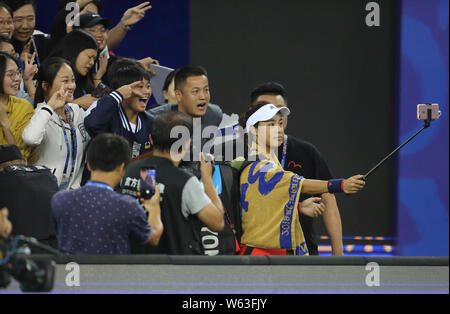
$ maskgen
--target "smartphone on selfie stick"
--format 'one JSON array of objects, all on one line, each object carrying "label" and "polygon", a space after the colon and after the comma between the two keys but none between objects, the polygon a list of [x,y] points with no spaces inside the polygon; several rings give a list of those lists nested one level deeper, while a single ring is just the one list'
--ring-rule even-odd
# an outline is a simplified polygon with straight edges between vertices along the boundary
[{"label": "smartphone on selfie stick", "polygon": [[424,127],[412,136],[387,156],[368,172],[364,175],[362,179],[366,182],[368,177],[386,161],[407,144],[419,134],[424,130],[430,126],[432,121],[439,119],[441,115],[441,111],[439,109],[439,105],[437,104],[425,103],[427,104],[421,104],[417,105],[417,119],[423,121],[424,121]]}]

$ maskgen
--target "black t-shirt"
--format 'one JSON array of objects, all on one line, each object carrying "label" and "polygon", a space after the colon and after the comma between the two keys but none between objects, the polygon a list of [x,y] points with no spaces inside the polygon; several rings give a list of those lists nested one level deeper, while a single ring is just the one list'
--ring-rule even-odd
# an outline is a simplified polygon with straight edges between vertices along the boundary
[{"label": "black t-shirt", "polygon": [[[44,34],[37,34],[33,36],[37,51],[36,63],[42,64],[45,59],[52,53],[53,48],[53,43],[51,39],[48,35]],[[16,52],[21,54],[24,47],[24,43],[17,41],[13,37],[12,42]],[[33,44],[32,46],[31,44],[30,51],[31,54],[36,52]]]},{"label": "black t-shirt", "polygon": [[51,198],[59,190],[56,178],[48,168],[20,165],[6,167],[4,171],[0,171],[0,208],[7,207],[9,211],[9,219],[13,226],[12,235],[22,235],[36,238],[39,240],[45,240],[55,235],[54,227],[51,216]]},{"label": "black t-shirt", "polygon": [[195,214],[185,218],[182,213],[182,198],[183,190],[188,181],[193,175],[179,168],[174,166],[170,160],[166,158],[152,156],[132,163],[127,166],[125,174],[121,181],[119,192],[137,198],[137,190],[140,185],[140,168],[152,166],[156,169],[156,181],[159,185],[161,196],[160,200],[161,210],[161,219],[164,226],[164,232],[157,247],[151,247],[147,246],[143,247],[132,245],[132,253],[149,254],[192,255],[199,255],[203,254],[200,237],[200,222]]},{"label": "black t-shirt", "polygon": [[[295,173],[308,179],[327,180],[332,178],[330,171],[324,159],[315,146],[310,143],[288,135],[286,159],[285,162],[284,169]],[[316,243],[313,219],[305,215],[300,215],[300,221],[307,244],[310,255],[318,255],[317,243]],[[278,152],[278,156],[281,163],[283,156],[283,145],[281,145]],[[303,194],[300,197],[300,202],[312,196]]]}]

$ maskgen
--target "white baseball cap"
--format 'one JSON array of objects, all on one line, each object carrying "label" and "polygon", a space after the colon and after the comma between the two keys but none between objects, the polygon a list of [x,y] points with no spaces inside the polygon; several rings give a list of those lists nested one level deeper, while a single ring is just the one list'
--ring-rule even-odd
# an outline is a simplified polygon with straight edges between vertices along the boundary
[{"label": "white baseball cap", "polygon": [[272,104],[268,104],[266,105],[265,105],[259,109],[249,117],[246,123],[246,128],[247,132],[250,132],[250,127],[260,122],[266,121],[271,119],[272,118],[278,113],[283,117],[287,116],[290,114],[290,110],[286,107],[282,107],[278,108],[274,105]]}]

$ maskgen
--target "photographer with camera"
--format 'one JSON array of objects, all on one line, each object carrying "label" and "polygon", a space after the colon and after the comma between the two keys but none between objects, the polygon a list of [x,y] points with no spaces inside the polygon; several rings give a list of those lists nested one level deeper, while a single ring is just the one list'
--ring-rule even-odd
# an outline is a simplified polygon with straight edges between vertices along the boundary
[{"label": "photographer with camera", "polygon": [[[54,195],[52,202],[52,209],[56,225],[59,248],[62,253],[73,254],[130,254],[130,243],[157,245],[163,231],[163,227],[160,217],[159,192],[157,188],[152,199],[141,200],[144,208],[133,198],[119,194],[113,190],[119,183],[124,173],[125,164],[129,162],[131,155],[131,150],[126,139],[120,136],[106,133],[97,136],[92,140],[87,152],[87,160],[88,168],[91,172],[91,181],[78,190],[62,191]],[[149,217],[146,217],[146,209]]]},{"label": "photographer with camera", "polygon": [[[217,232],[222,230],[224,226],[224,217],[223,205],[214,187],[212,179],[212,165],[204,160],[203,154],[201,157],[200,168],[202,184],[193,174],[179,168],[181,160],[189,150],[193,125],[192,118],[182,112],[168,112],[157,116],[153,122],[151,133],[151,139],[154,151],[153,156],[131,163],[127,168],[120,186],[120,193],[136,197],[140,187],[140,171],[147,168],[154,168],[156,173],[156,182],[159,186],[161,191],[161,211],[162,221],[165,227],[160,243],[153,251],[145,250],[146,253],[180,255],[193,254],[204,254],[200,238],[200,222],[202,222],[210,229]],[[136,248],[137,252],[142,253],[142,248]]]},{"label": "photographer with camera", "polygon": [[7,238],[11,232],[12,230],[12,225],[10,221],[8,219],[8,209],[6,208],[4,208],[0,210],[0,237]]}]

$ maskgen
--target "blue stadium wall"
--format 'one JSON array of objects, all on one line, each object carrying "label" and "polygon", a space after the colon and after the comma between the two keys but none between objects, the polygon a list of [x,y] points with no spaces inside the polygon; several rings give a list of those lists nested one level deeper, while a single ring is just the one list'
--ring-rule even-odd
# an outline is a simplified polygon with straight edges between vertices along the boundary
[{"label": "blue stadium wall", "polygon": [[424,125],[414,118],[415,106],[419,103],[439,103],[443,117],[401,151],[397,161],[398,188],[397,203],[397,251],[399,255],[412,256],[448,256],[449,252],[449,108],[449,0],[403,0],[401,4],[401,40],[399,44],[399,53],[400,57],[399,72],[398,142],[402,142]]}]

